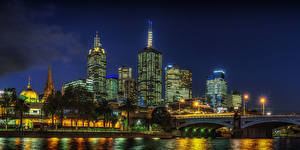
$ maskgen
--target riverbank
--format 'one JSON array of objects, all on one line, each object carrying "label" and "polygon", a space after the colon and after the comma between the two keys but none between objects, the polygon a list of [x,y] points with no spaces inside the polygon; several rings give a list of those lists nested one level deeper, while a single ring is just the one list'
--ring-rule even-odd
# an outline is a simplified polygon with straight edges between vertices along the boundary
[{"label": "riverbank", "polygon": [[161,138],[166,139],[173,138],[173,136],[172,135],[162,134],[151,133],[131,132],[57,132],[53,131],[49,132],[31,131],[0,131],[0,137],[29,137],[48,138],[54,137],[61,138],[97,138],[101,137],[106,138],[134,138],[138,137],[145,138]]}]

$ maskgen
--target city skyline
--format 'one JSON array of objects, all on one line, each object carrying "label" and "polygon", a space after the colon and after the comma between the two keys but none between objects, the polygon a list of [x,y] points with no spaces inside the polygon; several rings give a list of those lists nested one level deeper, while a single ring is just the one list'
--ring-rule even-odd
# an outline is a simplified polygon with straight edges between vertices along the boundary
[{"label": "city skyline", "polygon": [[[186,34],[181,32],[193,33],[187,27],[181,28],[181,24],[176,24],[171,30],[165,30],[169,25],[156,15],[150,17],[154,22],[154,44],[164,55],[163,69],[167,63],[174,63],[192,70],[193,74],[193,94],[201,96],[205,91],[205,76],[209,75],[215,67],[224,67],[227,73],[228,91],[232,89],[237,89],[242,92],[249,92],[251,97],[250,101],[257,105],[259,96],[264,95],[270,99],[270,107],[274,108],[273,112],[287,112],[290,110],[276,110],[280,105],[283,98],[287,98],[287,103],[283,105],[292,111],[296,111],[297,107],[291,105],[292,101],[296,103],[299,96],[295,91],[299,90],[296,85],[297,81],[292,82],[293,77],[300,72],[293,72],[293,63],[297,64],[297,60],[289,60],[291,56],[284,52],[274,46],[270,47],[273,42],[261,43],[257,40],[253,48],[257,48],[261,51],[254,51],[248,44],[248,53],[245,54],[241,52],[244,48],[241,43],[236,49],[226,53],[222,51],[228,48],[220,48],[215,45],[209,46],[202,43],[211,34],[217,34],[212,36],[225,35],[229,33],[234,33],[238,36],[236,28],[231,28],[236,20],[227,22],[229,27],[223,26],[225,29],[218,34],[212,31],[206,32],[199,30],[207,35],[199,39],[194,39],[195,44],[190,45],[183,37],[187,38]],[[108,74],[117,74],[118,67],[125,65],[133,68],[134,77],[136,78],[137,62],[137,52],[145,46],[146,40],[146,25],[147,15],[143,14],[144,18],[140,16],[133,19],[132,23],[125,23],[124,29],[118,29],[117,26],[106,29],[117,19],[113,21],[106,19],[106,23],[98,22],[89,29],[85,29],[79,32],[78,26],[73,26],[72,29],[63,29],[70,23],[64,23],[61,26],[63,33],[74,34],[80,34],[80,42],[79,55],[67,54],[52,59],[38,60],[42,63],[30,63],[29,67],[8,73],[1,69],[0,86],[1,89],[8,87],[16,87],[19,92],[25,89],[28,76],[32,77],[32,87],[39,93],[43,91],[49,63],[52,65],[52,71],[55,89],[61,90],[61,84],[77,79],[86,77],[86,57],[91,46],[93,36],[95,31],[98,30],[100,35],[103,46],[107,52]],[[123,37],[127,37],[126,26],[136,24],[133,28],[127,28],[136,35],[130,35],[128,41]],[[204,24],[198,22],[193,24],[194,19],[187,21],[193,26],[199,25],[203,28],[213,29],[208,27]],[[213,43],[232,48],[229,44],[223,44],[227,41],[223,39],[217,42],[213,40]],[[259,44],[266,44],[269,48],[263,52]],[[284,57],[283,64],[276,63],[276,59]],[[126,51],[130,54],[125,54],[126,59],[122,58],[122,54],[118,54]],[[61,6],[56,6],[57,11],[55,16],[59,14]],[[215,51],[215,53],[206,52],[208,48]],[[285,41],[280,48],[283,48],[289,42]],[[171,37],[166,34],[174,34],[179,36]],[[291,50],[287,52],[294,52],[296,57],[298,52]],[[196,51],[199,56],[198,57],[192,56]],[[274,30],[267,30],[266,32],[270,34]],[[121,43],[120,47],[114,46],[117,43]],[[48,24],[52,26],[48,21],[40,21]],[[139,39],[135,42],[129,42],[133,39]],[[251,59],[246,55],[254,55]],[[230,61],[230,59],[237,59],[238,61]],[[118,38],[115,38],[118,34],[122,35]],[[266,59],[261,55],[269,56]],[[272,26],[275,28],[280,28],[280,26]],[[165,42],[169,40],[178,42]],[[4,56],[11,55],[6,52]],[[175,24],[175,19],[170,21]],[[238,38],[236,37],[231,37],[232,40]],[[273,63],[278,66],[273,68]],[[267,76],[262,72],[267,71]],[[289,46],[295,46],[296,42]],[[29,54],[36,52],[31,50]],[[243,25],[242,21],[237,23]],[[117,29],[119,31],[110,32]],[[248,31],[246,35],[251,35]],[[291,37],[295,34],[291,32]],[[200,49],[195,47],[200,45]],[[249,42],[250,39],[244,39]],[[183,60],[181,57],[187,57]],[[66,77],[62,76],[67,73]],[[264,41],[264,37],[260,40]],[[283,71],[287,73],[279,73]],[[245,26],[240,28],[245,29]],[[58,50],[63,52],[63,49]],[[269,50],[276,49],[277,51]],[[199,57],[199,60],[194,60]],[[209,59],[204,58],[209,56]],[[233,31],[226,31],[231,29]],[[237,44],[233,42],[230,44]],[[124,45],[126,48],[122,49]],[[256,61],[262,61],[261,63]]]}]

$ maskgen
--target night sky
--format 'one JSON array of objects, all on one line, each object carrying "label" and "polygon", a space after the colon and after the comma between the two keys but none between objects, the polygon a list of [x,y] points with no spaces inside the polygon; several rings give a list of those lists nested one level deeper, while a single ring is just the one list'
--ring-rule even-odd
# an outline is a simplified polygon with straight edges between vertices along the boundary
[{"label": "night sky", "polygon": [[233,89],[250,93],[250,107],[259,109],[258,96],[267,96],[267,110],[276,113],[300,112],[300,27],[300,4],[293,2],[245,2],[241,3],[229,2],[196,3],[187,1],[167,3],[168,2],[132,1],[121,2],[117,1],[75,1],[69,1],[51,1],[45,2],[31,1],[0,1],[0,89],[15,87],[19,93],[26,88],[28,76],[32,77],[32,88],[38,92],[43,92],[46,80],[48,67],[51,63],[55,87],[60,90],[63,83],[82,78],[86,78],[87,59],[88,51],[93,45],[93,37],[98,30],[100,34],[100,39],[107,54],[107,74],[117,74],[117,68],[123,65],[132,67],[136,78],[137,62],[137,53],[146,46],[147,28],[147,20],[151,19],[153,23],[154,46],[163,54],[163,66],[170,63],[179,65],[183,69],[191,69],[193,74],[193,96],[202,96],[205,91],[206,76],[210,75],[214,68],[224,68],[226,72],[225,78],[228,83],[228,92]]}]

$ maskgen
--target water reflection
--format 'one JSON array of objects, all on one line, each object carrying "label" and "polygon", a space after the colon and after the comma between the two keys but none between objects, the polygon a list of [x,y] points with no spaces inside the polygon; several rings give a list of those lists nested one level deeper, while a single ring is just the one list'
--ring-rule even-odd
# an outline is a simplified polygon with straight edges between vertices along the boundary
[{"label": "water reflection", "polygon": [[261,150],[284,149],[296,149],[300,147],[300,139],[215,139],[193,138],[160,139],[158,138],[0,138],[0,150],[11,149],[23,149],[27,150],[50,149],[58,149],[69,150],[78,149],[76,150],[91,149],[95,150],[98,149],[109,149],[107,150],[116,149],[121,150],[128,149],[132,149],[136,150],[143,149],[164,149],[187,150],[199,150],[214,149],[251,150]]}]

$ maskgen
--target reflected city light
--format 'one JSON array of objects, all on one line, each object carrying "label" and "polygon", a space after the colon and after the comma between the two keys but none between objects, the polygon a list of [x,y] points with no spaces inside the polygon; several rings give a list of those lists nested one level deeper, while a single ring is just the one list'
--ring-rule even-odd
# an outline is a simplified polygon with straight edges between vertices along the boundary
[{"label": "reflected city light", "polygon": [[57,149],[58,144],[59,142],[59,138],[48,138],[48,149],[54,149],[52,150]]}]

